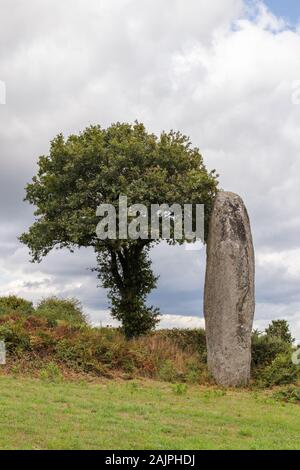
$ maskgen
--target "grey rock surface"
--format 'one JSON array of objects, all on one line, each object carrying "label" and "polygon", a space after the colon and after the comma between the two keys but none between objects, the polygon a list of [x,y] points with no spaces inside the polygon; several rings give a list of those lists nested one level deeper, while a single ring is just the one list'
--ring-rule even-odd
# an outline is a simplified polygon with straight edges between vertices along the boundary
[{"label": "grey rock surface", "polygon": [[208,357],[208,365],[210,372],[217,383],[223,386],[242,386],[247,384],[250,378],[251,356],[251,336],[255,306],[255,296],[254,287],[255,269],[254,252],[249,218],[244,203],[238,195],[228,192],[219,192],[215,200],[210,223],[207,247],[207,258],[204,303]]}]

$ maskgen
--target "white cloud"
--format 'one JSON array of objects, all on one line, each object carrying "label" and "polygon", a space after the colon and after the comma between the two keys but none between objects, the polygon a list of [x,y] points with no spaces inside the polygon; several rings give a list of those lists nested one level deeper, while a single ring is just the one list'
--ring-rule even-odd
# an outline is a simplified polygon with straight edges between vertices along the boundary
[{"label": "white cloud", "polygon": [[274,252],[262,252],[258,254],[257,259],[257,265],[263,269],[268,269],[272,270],[280,269],[284,269],[286,274],[289,278],[293,278],[298,280],[300,276],[300,248],[290,250]]},{"label": "white cloud", "polygon": [[160,329],[169,328],[182,328],[189,329],[200,328],[204,328],[204,319],[195,317],[175,315],[169,315],[167,314],[162,316],[159,326]]}]

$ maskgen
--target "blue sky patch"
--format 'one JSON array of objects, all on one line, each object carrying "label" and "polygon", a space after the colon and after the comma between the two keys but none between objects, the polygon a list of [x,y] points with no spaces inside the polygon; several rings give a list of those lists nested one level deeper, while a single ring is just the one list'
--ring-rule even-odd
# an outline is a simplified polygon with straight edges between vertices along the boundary
[{"label": "blue sky patch", "polygon": [[300,0],[266,0],[264,2],[275,15],[283,17],[290,23],[294,25],[299,21],[300,17]]}]

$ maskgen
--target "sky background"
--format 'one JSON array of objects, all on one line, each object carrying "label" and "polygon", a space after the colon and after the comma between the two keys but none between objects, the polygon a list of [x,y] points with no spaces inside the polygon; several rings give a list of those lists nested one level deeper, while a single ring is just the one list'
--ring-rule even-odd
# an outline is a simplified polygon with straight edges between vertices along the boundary
[{"label": "sky background", "polygon": [[300,17],[300,2],[297,0],[266,0],[265,3],[270,9],[274,14],[282,17],[286,20],[292,25],[296,25]]},{"label": "sky background", "polygon": [[[221,188],[239,193],[247,205],[251,219],[256,255],[256,327],[263,328],[274,318],[287,318],[295,335],[300,341],[300,215],[299,211],[300,191],[300,105],[292,104],[293,84],[300,79],[300,3],[295,1],[248,2],[241,0],[96,0],[13,0],[2,0],[0,7],[0,79],[6,83],[7,102],[0,106],[0,148],[1,162],[0,185],[0,295],[16,294],[35,301],[47,295],[74,296],[80,299],[94,322],[111,323],[105,291],[97,286],[96,276],[87,269],[96,264],[91,250],[80,250],[73,254],[62,251],[52,253],[39,265],[30,264],[28,250],[17,242],[17,236],[29,227],[33,219],[32,207],[22,202],[25,185],[35,173],[38,156],[48,152],[50,140],[60,131],[67,135],[95,123],[107,126],[116,121],[143,121],[150,131],[159,133],[163,130],[177,129],[190,136],[194,145],[199,147],[208,168],[218,170]],[[202,302],[206,251],[194,252],[161,244],[152,253],[154,269],[160,276],[158,287],[149,299],[164,312],[162,326],[203,326]]]}]

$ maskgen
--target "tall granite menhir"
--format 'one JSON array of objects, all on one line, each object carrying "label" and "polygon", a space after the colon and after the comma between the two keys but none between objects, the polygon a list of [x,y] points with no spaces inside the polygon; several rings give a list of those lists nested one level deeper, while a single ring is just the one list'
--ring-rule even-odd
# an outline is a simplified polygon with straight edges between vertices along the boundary
[{"label": "tall granite menhir", "polygon": [[207,259],[204,302],[208,357],[208,367],[215,381],[222,386],[237,386],[246,385],[250,378],[251,354],[251,336],[255,306],[254,285],[255,270],[253,245],[249,218],[242,199],[236,194],[228,192],[219,192],[215,200],[210,223],[207,250]]}]

